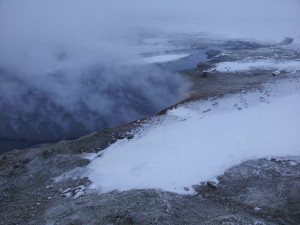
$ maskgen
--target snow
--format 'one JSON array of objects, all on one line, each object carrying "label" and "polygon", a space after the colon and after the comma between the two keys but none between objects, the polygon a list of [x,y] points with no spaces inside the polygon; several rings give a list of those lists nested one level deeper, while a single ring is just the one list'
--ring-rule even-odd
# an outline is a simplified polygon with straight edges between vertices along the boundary
[{"label": "snow", "polygon": [[[262,91],[243,92],[218,99],[203,100],[186,104],[170,111],[165,115],[155,119],[145,124],[143,129],[138,130],[134,138],[130,140],[121,140],[112,145],[102,152],[102,156],[93,158],[84,176],[88,176],[92,183],[91,188],[96,188],[101,194],[115,190],[124,191],[132,189],[158,189],[183,194],[194,194],[192,186],[206,181],[213,180],[218,176],[223,174],[225,170],[246,160],[267,157],[300,156],[300,83],[298,79],[293,79],[265,85]],[[209,112],[203,113],[209,109]]]},{"label": "snow", "polygon": [[67,189],[62,191],[63,195],[69,198],[72,197],[73,199],[77,199],[78,198],[86,193],[86,187],[83,185],[77,187],[72,189],[73,188],[67,188]]},{"label": "snow", "polygon": [[143,61],[147,63],[160,63],[176,61],[187,57],[191,54],[171,54],[169,55],[160,55],[148,57],[144,58]]},{"label": "snow", "polygon": [[224,62],[218,63],[214,69],[221,72],[226,72],[243,71],[251,69],[275,69],[280,71],[285,70],[291,71],[300,70],[300,61],[297,61],[279,62],[267,60],[255,60],[257,61],[233,62]]}]

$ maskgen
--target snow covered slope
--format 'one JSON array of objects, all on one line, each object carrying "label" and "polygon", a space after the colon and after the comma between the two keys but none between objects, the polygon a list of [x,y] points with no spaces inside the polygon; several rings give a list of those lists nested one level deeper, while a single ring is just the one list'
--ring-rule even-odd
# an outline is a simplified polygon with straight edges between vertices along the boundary
[{"label": "snow covered slope", "polygon": [[254,61],[236,62],[222,62],[217,64],[215,69],[218,71],[222,72],[226,72],[243,71],[251,69],[273,69],[291,71],[300,70],[300,61],[283,61],[285,62],[280,61],[276,62],[277,61],[265,60],[258,60]]},{"label": "snow covered slope", "polygon": [[145,124],[143,129],[138,130],[134,138],[130,140],[126,139],[116,142],[101,153],[101,157],[96,156],[88,166],[89,170],[86,174],[92,182],[91,188],[96,188],[102,193],[109,192],[115,190],[123,191],[133,189],[145,189],[152,188],[184,194],[194,193],[192,186],[215,178],[232,166],[246,160],[272,156],[285,156],[300,155],[300,80],[295,79],[279,80],[274,84],[267,84],[263,86],[263,90],[254,90],[250,92],[243,92],[220,98],[216,98],[188,103],[169,111],[166,115],[156,118]]}]

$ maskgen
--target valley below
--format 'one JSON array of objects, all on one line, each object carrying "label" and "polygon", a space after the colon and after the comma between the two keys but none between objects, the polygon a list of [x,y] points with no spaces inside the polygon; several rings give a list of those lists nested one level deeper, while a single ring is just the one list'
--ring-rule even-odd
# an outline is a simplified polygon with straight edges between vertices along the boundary
[{"label": "valley below", "polygon": [[[70,224],[146,224],[172,225],[191,224],[300,224],[300,119],[296,116],[300,111],[300,45],[288,43],[288,39],[280,43],[263,43],[243,39],[233,40],[214,40],[197,36],[185,36],[164,41],[160,49],[160,39],[135,47],[151,65],[180,77],[169,86],[166,96],[173,90],[178,92],[168,101],[155,105],[148,95],[143,99],[156,107],[147,110],[147,102],[137,101],[134,107],[143,104],[144,110],[133,117],[126,117],[126,122],[119,120],[115,124],[104,125],[105,129],[70,140],[59,140],[56,136],[51,143],[40,143],[36,145],[24,146],[23,150],[10,150],[20,146],[5,147],[0,158],[0,224],[45,224],[49,225]],[[126,107],[133,104],[125,104],[120,113],[126,113]],[[163,85],[159,85],[160,95],[164,95]],[[12,140],[3,140],[2,144],[7,146]],[[187,87],[179,91],[180,82]],[[118,113],[116,105],[114,115]],[[85,134],[90,130],[83,130]]]}]

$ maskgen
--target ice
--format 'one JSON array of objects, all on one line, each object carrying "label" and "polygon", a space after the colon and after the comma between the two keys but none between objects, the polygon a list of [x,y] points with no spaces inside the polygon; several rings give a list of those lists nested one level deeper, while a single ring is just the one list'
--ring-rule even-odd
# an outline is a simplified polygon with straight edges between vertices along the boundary
[{"label": "ice", "polygon": [[149,63],[162,63],[175,61],[185,58],[189,56],[189,54],[173,54],[171,55],[161,55],[148,57],[143,59],[144,62]]}]

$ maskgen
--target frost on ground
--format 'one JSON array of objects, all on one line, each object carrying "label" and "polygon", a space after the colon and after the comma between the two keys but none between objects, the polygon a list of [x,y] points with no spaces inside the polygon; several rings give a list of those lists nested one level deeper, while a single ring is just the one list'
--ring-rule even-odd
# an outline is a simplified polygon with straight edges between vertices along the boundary
[{"label": "frost on ground", "polygon": [[123,191],[133,189],[147,189],[151,188],[178,193],[187,194],[194,192],[192,186],[201,182],[213,179],[222,174],[227,169],[246,160],[271,156],[280,157],[285,156],[300,155],[300,84],[299,79],[280,80],[273,84],[265,84],[262,91],[243,92],[222,98],[216,98],[188,103],[170,111],[165,115],[153,120],[145,125],[133,139],[120,140],[101,153],[101,157],[95,157],[89,165],[86,174],[92,182],[91,188],[96,188],[102,193],[109,192],[115,190]]},{"label": "frost on ground", "polygon": [[233,62],[222,62],[217,64],[215,69],[218,71],[223,72],[228,72],[243,71],[251,69],[276,69],[281,71],[283,70],[287,71],[291,71],[300,70],[300,61],[286,61],[282,62],[278,61],[262,60],[255,60],[257,61]]}]

